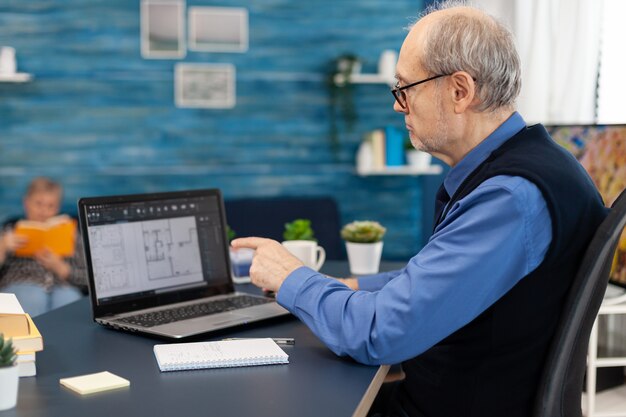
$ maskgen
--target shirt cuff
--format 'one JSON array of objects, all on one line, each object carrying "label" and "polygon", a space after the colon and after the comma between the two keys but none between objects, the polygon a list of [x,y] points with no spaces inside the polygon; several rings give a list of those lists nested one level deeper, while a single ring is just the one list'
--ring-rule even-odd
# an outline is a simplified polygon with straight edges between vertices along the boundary
[{"label": "shirt cuff", "polygon": [[310,278],[315,275],[319,275],[319,273],[310,268],[303,266],[295,270],[290,274],[287,277],[283,282],[276,296],[276,301],[282,306],[293,313],[293,309],[295,308],[296,299],[304,283]]}]

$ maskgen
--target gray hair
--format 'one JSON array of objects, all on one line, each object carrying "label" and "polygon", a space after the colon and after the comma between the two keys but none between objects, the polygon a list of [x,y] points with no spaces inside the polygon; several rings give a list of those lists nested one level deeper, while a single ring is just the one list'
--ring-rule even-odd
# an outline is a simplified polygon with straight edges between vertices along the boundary
[{"label": "gray hair", "polygon": [[[425,70],[434,75],[443,74],[451,74],[457,71],[465,71],[473,77],[477,86],[477,95],[481,103],[477,107],[477,111],[493,111],[507,107],[513,108],[521,87],[521,74],[520,61],[511,32],[501,23],[486,13],[481,17],[460,13],[455,13],[443,17],[431,27],[427,34],[425,52],[422,64]],[[441,10],[457,7],[471,7],[464,1],[446,1],[432,5],[426,9],[422,16]]]}]

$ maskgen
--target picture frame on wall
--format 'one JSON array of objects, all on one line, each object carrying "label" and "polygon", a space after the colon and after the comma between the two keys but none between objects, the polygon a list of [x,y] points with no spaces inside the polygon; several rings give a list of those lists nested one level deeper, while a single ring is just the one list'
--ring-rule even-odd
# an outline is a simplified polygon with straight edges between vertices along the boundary
[{"label": "picture frame on wall", "polygon": [[196,51],[229,52],[244,52],[248,50],[249,38],[249,33],[248,10],[245,8],[223,7],[189,7],[189,49]]},{"label": "picture frame on wall", "polygon": [[140,8],[141,43],[141,54],[143,58],[154,59],[173,59],[185,57],[186,53],[185,28],[185,0],[142,0]]},{"label": "picture frame on wall", "polygon": [[233,108],[236,102],[235,85],[235,67],[231,64],[211,64],[189,63],[178,63],[175,67],[175,102],[177,107],[186,108],[200,108],[223,109]]}]

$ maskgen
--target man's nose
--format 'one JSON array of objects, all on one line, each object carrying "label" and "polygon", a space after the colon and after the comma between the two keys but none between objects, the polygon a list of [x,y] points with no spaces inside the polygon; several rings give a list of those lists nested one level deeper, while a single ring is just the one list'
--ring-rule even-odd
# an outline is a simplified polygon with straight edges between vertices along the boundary
[{"label": "man's nose", "polygon": [[401,107],[397,100],[394,100],[394,102],[393,107],[394,111],[401,113],[406,113],[408,109]]}]

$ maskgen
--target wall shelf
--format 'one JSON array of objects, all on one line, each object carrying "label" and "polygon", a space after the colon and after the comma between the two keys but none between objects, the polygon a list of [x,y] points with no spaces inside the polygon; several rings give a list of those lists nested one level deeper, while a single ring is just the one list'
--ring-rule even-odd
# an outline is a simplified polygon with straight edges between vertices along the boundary
[{"label": "wall shelf", "polygon": [[[600,393],[596,393],[597,373],[597,368],[603,367],[626,366],[626,359],[622,343],[615,343],[617,348],[609,349],[600,345],[598,331],[598,319],[596,319],[590,337],[587,359],[587,391],[583,399],[583,407],[586,417],[626,416],[626,385],[622,385]],[[626,314],[626,303],[623,296],[605,299],[598,313],[598,317],[605,315],[609,316],[622,315]]]},{"label": "wall shelf", "polygon": [[[352,84],[386,84],[390,86],[394,85],[396,81],[394,77],[385,77],[384,75],[376,73],[367,74],[359,73],[354,73],[349,78],[349,82]],[[346,77],[342,74],[336,74],[334,78],[335,84],[340,86],[345,85],[346,81]]]},{"label": "wall shelf", "polygon": [[29,82],[32,78],[32,74],[26,73],[14,73],[12,74],[0,74],[0,82],[4,82],[19,83]]},{"label": "wall shelf", "polygon": [[[594,394],[596,403],[593,416],[598,417],[602,416],[607,417],[625,416],[624,410],[624,402],[626,399],[626,385],[622,385],[617,387],[606,390],[596,394]],[[582,398],[582,406],[583,410],[588,410],[588,397],[586,393],[583,393]]]},{"label": "wall shelf", "polygon": [[405,166],[389,167],[382,169],[357,169],[357,174],[360,176],[398,176],[402,175],[407,176],[434,175],[442,174],[443,168],[439,165],[431,165],[425,168],[420,168],[408,165]]}]

